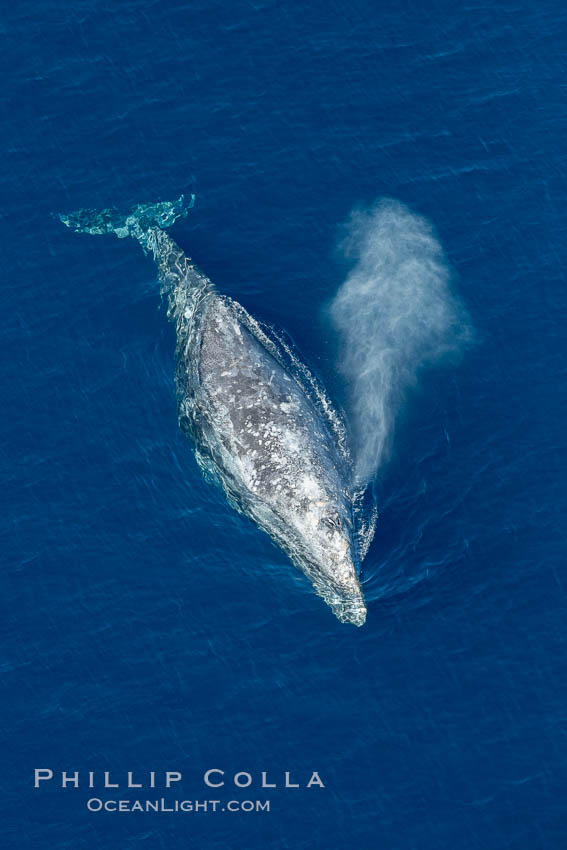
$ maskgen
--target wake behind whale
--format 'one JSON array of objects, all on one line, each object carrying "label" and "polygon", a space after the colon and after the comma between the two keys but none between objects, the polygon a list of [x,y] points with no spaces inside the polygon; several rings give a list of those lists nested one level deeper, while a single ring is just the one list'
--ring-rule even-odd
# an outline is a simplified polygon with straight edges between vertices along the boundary
[{"label": "wake behind whale", "polygon": [[178,202],[138,206],[126,217],[112,210],[97,212],[84,210],[59,217],[69,228],[93,234],[111,233],[135,238],[146,252],[153,254],[168,303],[168,314],[177,332],[177,381],[180,425],[194,441],[197,460],[207,475],[222,486],[230,503],[264,529],[311,581],[317,593],[328,603],[339,620],[361,626],[366,620],[366,609],[358,578],[361,527],[357,522],[357,493],[352,485],[352,472],[339,421],[321,386],[284,342],[268,334],[238,303],[218,293],[212,282],[190,260],[163,230],[185,215],[194,202],[181,197]]}]

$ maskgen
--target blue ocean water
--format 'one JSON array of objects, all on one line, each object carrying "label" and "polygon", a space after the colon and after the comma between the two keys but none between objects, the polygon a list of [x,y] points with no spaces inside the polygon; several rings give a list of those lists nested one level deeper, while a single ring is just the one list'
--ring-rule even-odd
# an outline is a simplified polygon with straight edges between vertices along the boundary
[{"label": "blue ocean water", "polygon": [[[529,850],[565,847],[567,825],[565,520],[566,316],[565,52],[567,13],[560,3],[351,3],[199,2],[25,0],[2,10],[2,251],[4,274],[2,317],[3,600],[2,847],[35,848],[394,848],[398,850]],[[228,507],[221,493],[204,482],[178,424],[173,380],[175,338],[160,302],[155,268],[133,242],[74,235],[51,216],[52,212],[176,198],[184,189],[197,192],[196,208],[171,234],[221,288],[261,319],[286,329],[333,394],[338,394],[335,335],[324,309],[348,274],[348,262],[336,249],[341,226],[355,206],[392,196],[434,223],[475,329],[475,344],[459,364],[428,371],[410,393],[397,420],[393,449],[375,481],[381,519],[364,568],[369,620],[362,629],[341,625],[268,538]],[[183,793],[141,791],[138,797],[271,799],[270,813],[93,813],[85,806],[94,791],[33,784],[33,768],[73,771],[183,771]],[[208,767],[307,780],[316,769],[326,788],[207,791],[200,778]]]}]

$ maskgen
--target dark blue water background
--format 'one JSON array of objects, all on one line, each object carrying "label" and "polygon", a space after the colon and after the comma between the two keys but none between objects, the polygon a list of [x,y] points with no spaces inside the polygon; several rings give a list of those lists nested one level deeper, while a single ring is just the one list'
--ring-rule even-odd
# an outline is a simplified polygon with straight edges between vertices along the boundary
[{"label": "dark blue water background", "polygon": [[[2,13],[2,354],[3,698],[2,848],[379,848],[401,850],[528,850],[565,847],[567,824],[565,531],[566,311],[565,53],[567,16],[562,3],[429,3],[135,2],[41,1],[5,4]],[[133,242],[74,235],[49,216],[54,211],[176,198],[184,188],[197,191],[197,207],[172,233],[221,288],[259,317],[285,328],[337,396],[334,336],[320,310],[348,274],[347,262],[335,251],[340,225],[355,205],[391,195],[434,221],[475,326],[478,342],[459,366],[424,375],[402,411],[391,460],[378,474],[380,521],[366,566],[367,624],[361,629],[341,625],[279,550],[203,480],[177,424],[173,382],[174,334],[160,305],[154,267]],[[85,807],[88,790],[32,789],[33,767],[60,770],[183,770],[183,798],[207,799],[200,777],[206,767],[323,776],[326,789],[273,791],[271,814],[90,814]],[[258,790],[225,794],[225,798],[264,798]]]}]

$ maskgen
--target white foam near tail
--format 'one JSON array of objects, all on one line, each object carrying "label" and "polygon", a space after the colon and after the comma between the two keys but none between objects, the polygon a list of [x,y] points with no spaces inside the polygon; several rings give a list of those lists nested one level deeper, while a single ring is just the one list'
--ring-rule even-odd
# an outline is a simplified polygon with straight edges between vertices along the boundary
[{"label": "white foam near tail", "polygon": [[330,305],[330,314],[341,341],[339,369],[347,381],[349,396],[348,408],[351,427],[356,480],[362,484],[371,480],[389,452],[395,418],[408,388],[415,383],[422,367],[462,350],[472,337],[471,327],[467,312],[450,287],[450,270],[432,225],[400,203],[392,200],[382,200],[370,209],[355,211],[349,219],[341,248],[355,264]]}]

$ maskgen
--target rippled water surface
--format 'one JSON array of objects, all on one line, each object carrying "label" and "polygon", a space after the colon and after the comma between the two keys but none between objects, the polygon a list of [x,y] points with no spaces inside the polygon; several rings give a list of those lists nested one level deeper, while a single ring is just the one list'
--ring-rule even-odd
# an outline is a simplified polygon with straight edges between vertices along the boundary
[{"label": "rippled water surface", "polygon": [[[25,0],[2,10],[2,309],[3,611],[2,848],[28,848],[343,848],[413,850],[527,850],[564,848],[567,825],[565,529],[566,307],[565,10],[558,3],[314,3]],[[475,336],[461,361],[423,371],[402,398],[389,451],[381,462],[374,484],[381,516],[363,573],[369,620],[361,630],[340,624],[279,550],[203,479],[178,425],[174,389],[174,333],[160,304],[155,268],[132,241],[73,234],[51,216],[52,212],[171,199],[188,190],[197,193],[195,209],[171,233],[218,285],[259,319],[285,329],[340,407],[348,406],[349,393],[338,368],[341,348],[327,308],[354,262],[337,248],[352,210],[390,196],[433,223]],[[89,813],[85,802],[92,796],[132,799],[131,792],[33,786],[33,768],[73,771],[183,771],[183,789],[134,792],[140,797],[271,799],[271,813]],[[305,782],[317,769],[326,788],[206,790],[200,777],[208,767]]]}]

